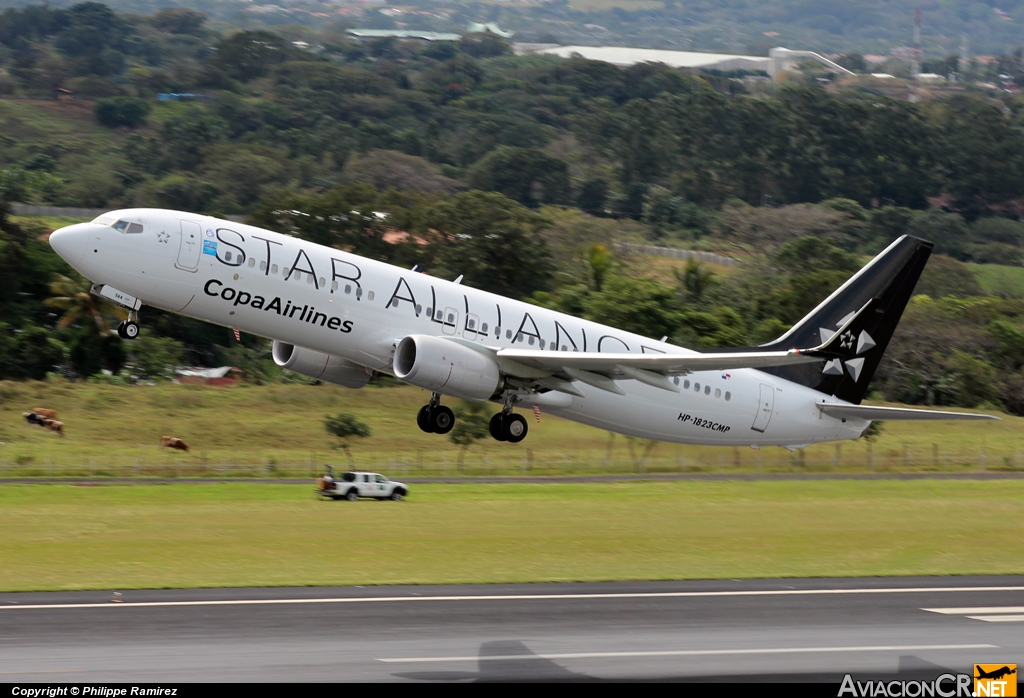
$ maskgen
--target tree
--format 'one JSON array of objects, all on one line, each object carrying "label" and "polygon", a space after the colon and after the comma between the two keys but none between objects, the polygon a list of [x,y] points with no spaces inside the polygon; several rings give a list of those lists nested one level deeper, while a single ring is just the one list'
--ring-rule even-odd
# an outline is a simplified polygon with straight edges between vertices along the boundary
[{"label": "tree", "polygon": [[127,313],[121,308],[91,293],[92,283],[75,272],[68,276],[58,273],[50,285],[50,290],[54,295],[44,301],[45,305],[65,311],[56,324],[57,329],[64,329],[75,323],[91,320],[100,334],[108,334],[110,330],[108,316],[123,319],[127,319]]},{"label": "tree", "polygon": [[247,81],[264,76],[275,66],[285,61],[290,53],[283,38],[278,34],[263,30],[241,31],[221,41],[218,46],[215,63],[233,78],[242,81]]},{"label": "tree", "polygon": [[546,219],[498,193],[471,191],[457,195],[434,206],[427,214],[428,225],[443,235],[438,261],[445,270],[453,274],[464,274],[465,284],[514,298],[524,298],[539,290],[545,290],[550,282],[552,269],[548,247],[540,233],[549,225]]},{"label": "tree", "polygon": [[687,301],[691,303],[700,303],[708,290],[715,285],[715,273],[701,262],[690,258],[681,274],[677,268],[675,275]]},{"label": "tree", "polygon": [[102,125],[112,128],[120,126],[133,127],[144,125],[151,108],[149,102],[141,98],[126,96],[120,96],[107,99],[97,100],[94,105],[94,113],[98,122]]},{"label": "tree", "polygon": [[474,188],[499,192],[527,206],[535,207],[543,203],[562,204],[568,202],[569,192],[568,167],[565,162],[551,157],[536,149],[505,146],[499,146],[485,156],[472,167],[469,176],[470,183]]},{"label": "tree", "polygon": [[336,417],[327,416],[324,423],[326,431],[340,440],[340,446],[346,453],[351,468],[356,468],[350,449],[350,440],[358,438],[365,438],[372,435],[372,431],[367,425],[351,414],[345,413],[339,413]]},{"label": "tree", "polygon": [[487,413],[485,403],[475,402],[468,402],[455,410],[456,420],[455,425],[449,435],[449,439],[452,443],[461,447],[458,458],[458,469],[462,469],[466,452],[476,441],[486,438],[489,434],[489,423],[490,417]]}]

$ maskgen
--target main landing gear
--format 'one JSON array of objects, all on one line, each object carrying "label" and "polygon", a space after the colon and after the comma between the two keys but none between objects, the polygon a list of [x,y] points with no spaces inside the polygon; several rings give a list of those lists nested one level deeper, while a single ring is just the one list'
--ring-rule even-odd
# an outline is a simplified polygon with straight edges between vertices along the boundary
[{"label": "main landing gear", "polygon": [[489,433],[495,440],[516,443],[521,441],[526,437],[528,430],[528,424],[525,418],[513,412],[511,402],[507,402],[503,410],[492,417],[489,424]]},{"label": "main landing gear", "polygon": [[122,339],[133,340],[138,337],[140,330],[137,320],[137,314],[135,310],[130,310],[128,320],[122,322],[118,325],[117,332]]},{"label": "main landing gear", "polygon": [[[511,443],[518,443],[526,437],[528,430],[528,424],[525,418],[512,411],[512,400],[508,399],[502,411],[494,415],[489,422],[489,433],[494,439]],[[430,402],[421,408],[417,414],[417,424],[422,431],[429,433],[445,434],[451,431],[455,423],[455,418],[451,409],[440,404],[440,394],[433,393]]]},{"label": "main landing gear", "polygon": [[455,418],[451,409],[440,404],[440,394],[433,393],[429,404],[422,407],[417,414],[417,424],[422,431],[429,433],[445,434],[451,431],[455,423]]}]

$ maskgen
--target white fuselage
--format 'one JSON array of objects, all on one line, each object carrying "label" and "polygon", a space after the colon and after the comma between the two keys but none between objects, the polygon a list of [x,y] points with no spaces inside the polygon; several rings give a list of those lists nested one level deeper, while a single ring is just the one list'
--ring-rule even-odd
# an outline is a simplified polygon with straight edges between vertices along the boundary
[{"label": "white fuselage", "polygon": [[[51,243],[61,256],[87,278],[139,298],[144,304],[336,356],[378,371],[391,373],[396,342],[411,334],[456,338],[498,348],[643,353],[695,354],[690,350],[561,313],[244,224],[167,210],[136,209],[111,212],[102,219],[140,222],[141,232],[122,232],[106,222],[74,225],[53,233]],[[576,382],[582,397],[560,394],[557,401],[536,400],[545,412],[619,433],[662,441],[719,445],[802,445],[816,442],[857,438],[869,423],[861,419],[841,420],[822,414],[814,403],[836,399],[754,369],[700,372],[678,378],[679,394],[633,380],[619,380],[624,396]]]}]

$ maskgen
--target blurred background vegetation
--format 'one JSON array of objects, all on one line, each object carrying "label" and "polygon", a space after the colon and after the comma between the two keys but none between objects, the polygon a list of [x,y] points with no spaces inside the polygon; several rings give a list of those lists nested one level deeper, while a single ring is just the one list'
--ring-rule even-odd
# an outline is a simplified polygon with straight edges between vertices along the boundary
[{"label": "blurred background vegetation", "polygon": [[[230,29],[191,9],[167,9],[149,15],[119,14],[101,3],[30,7],[0,12],[0,198],[7,202],[105,208],[155,206],[245,218],[248,222],[407,267],[424,263],[428,273],[561,310],[633,331],[642,330],[694,348],[756,344],[777,336],[902,233],[934,240],[937,249],[874,382],[875,397],[915,404],[977,406],[1024,413],[1024,98],[1006,93],[997,98],[967,90],[916,103],[797,77],[764,90],[747,81],[647,64],[626,69],[578,58],[515,56],[508,42],[493,34],[467,34],[458,42],[357,41],[339,26]],[[253,383],[300,379],[276,370],[263,339],[244,335],[238,344],[230,330],[146,308],[143,338],[127,344],[110,335],[117,311],[89,294],[89,284],[54,255],[45,240],[50,230],[70,220],[12,216],[5,203],[0,218],[0,378],[19,380],[59,374],[71,379],[126,383],[166,380],[178,365],[237,365]],[[733,262],[719,265],[659,256],[649,245],[719,253]]]}]

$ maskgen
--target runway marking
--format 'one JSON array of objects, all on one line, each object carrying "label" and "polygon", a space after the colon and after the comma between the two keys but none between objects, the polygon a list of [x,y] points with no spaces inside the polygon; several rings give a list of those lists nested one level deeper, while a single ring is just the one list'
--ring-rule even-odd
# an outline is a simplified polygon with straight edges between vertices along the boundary
[{"label": "runway marking", "polygon": [[376,661],[387,663],[421,663],[539,659],[552,660],[602,658],[718,656],[766,654],[827,653],[855,652],[950,650],[957,649],[995,649],[999,646],[988,644],[964,644],[960,645],[866,646],[836,647],[764,648],[708,650],[685,650],[613,652],[567,653],[515,655],[437,657],[378,658]]},{"label": "runway marking", "polygon": [[1024,613],[1024,606],[1009,606],[1007,607],[974,607],[952,608],[924,608],[923,610],[935,613],[950,615],[995,614],[1019,614]]},{"label": "runway marking", "polygon": [[419,602],[428,601],[492,601],[569,600],[686,598],[834,595],[932,593],[997,592],[1024,591],[1024,586],[1007,586],[1003,587],[935,587],[913,588],[773,590],[685,592],[647,592],[483,595],[365,597],[214,600],[135,602],[124,602],[0,605],[0,612],[10,610],[28,610],[106,608],[135,608],[209,606],[274,605]]}]

